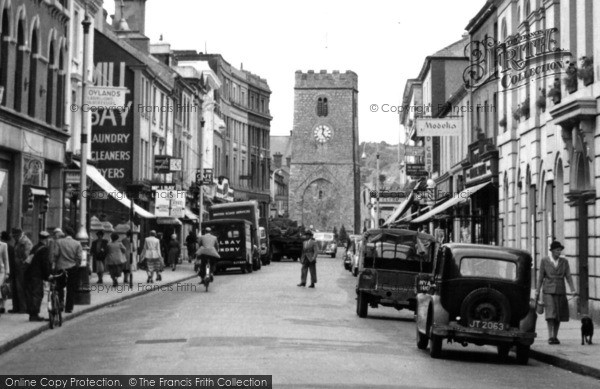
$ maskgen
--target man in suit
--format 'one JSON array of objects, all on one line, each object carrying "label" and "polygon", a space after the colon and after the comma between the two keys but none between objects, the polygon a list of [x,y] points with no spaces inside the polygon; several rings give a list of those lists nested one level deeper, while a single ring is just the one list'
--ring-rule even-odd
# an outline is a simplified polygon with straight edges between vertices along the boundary
[{"label": "man in suit", "polygon": [[301,272],[301,283],[297,286],[302,287],[306,286],[307,274],[310,269],[311,283],[310,288],[314,288],[317,281],[316,270],[316,260],[318,255],[318,251],[317,247],[316,242],[313,238],[313,234],[310,230],[306,232],[307,238],[303,243],[303,248],[301,258],[302,267]]},{"label": "man in suit", "polygon": [[39,316],[41,305],[44,294],[43,281],[48,279],[51,273],[51,266],[49,242],[50,233],[43,231],[39,235],[39,243],[34,246],[28,259],[29,263],[25,271],[24,279],[25,295],[29,312],[29,321],[38,322],[46,320]]},{"label": "man in suit", "polygon": [[[72,313],[74,304],[74,297],[79,283],[78,268],[81,264],[83,256],[82,253],[82,246],[80,242],[74,239],[75,235],[75,231],[70,227],[65,227],[64,230],[66,237],[59,239],[53,248],[54,252],[52,253],[57,271],[64,270],[66,273],[66,280],[64,275],[57,279],[57,285],[59,298],[66,313]],[[65,301],[64,290],[66,286],[66,303]]]}]

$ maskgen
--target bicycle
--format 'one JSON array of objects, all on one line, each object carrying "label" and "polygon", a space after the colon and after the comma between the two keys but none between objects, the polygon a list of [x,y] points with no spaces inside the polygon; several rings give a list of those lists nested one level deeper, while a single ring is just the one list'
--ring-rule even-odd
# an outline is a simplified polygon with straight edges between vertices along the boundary
[{"label": "bicycle", "polygon": [[62,305],[59,298],[57,287],[57,281],[61,276],[67,277],[66,273],[63,269],[60,273],[49,276],[48,280],[49,284],[48,300],[47,305],[49,320],[50,329],[52,329],[56,326],[62,326]]},{"label": "bicycle", "polygon": [[[205,291],[208,292],[209,285],[212,281],[213,279],[211,261],[212,263],[212,258],[208,256],[205,256],[204,259],[205,259],[204,270],[204,277],[201,277],[201,282],[205,287]],[[198,275],[200,276],[201,272],[199,270]],[[199,265],[200,270],[202,265]],[[199,257],[203,257],[201,254]]]}]

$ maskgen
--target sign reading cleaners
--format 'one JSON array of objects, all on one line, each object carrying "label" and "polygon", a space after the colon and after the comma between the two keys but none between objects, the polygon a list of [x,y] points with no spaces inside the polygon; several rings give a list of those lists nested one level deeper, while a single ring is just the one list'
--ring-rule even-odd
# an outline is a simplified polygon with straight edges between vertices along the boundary
[{"label": "sign reading cleaners", "polygon": [[106,179],[119,190],[125,190],[127,185],[133,181],[133,107],[134,73],[129,66],[140,64],[137,60],[101,33],[97,33],[94,42],[94,61],[95,65],[94,78],[95,91],[99,93],[100,90],[119,92],[112,101],[108,101],[108,95],[104,94],[107,103],[118,102],[123,98],[123,104],[117,108],[108,109],[102,108],[91,110],[92,123],[91,140],[91,158],[97,162],[96,166]]}]

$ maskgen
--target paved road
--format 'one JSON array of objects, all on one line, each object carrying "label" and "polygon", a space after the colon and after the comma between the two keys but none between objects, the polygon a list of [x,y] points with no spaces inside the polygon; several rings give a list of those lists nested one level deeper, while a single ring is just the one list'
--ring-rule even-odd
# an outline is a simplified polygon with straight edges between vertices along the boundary
[{"label": "paved road", "polygon": [[598,381],[533,361],[527,366],[498,361],[492,349],[477,347],[445,346],[445,359],[433,361],[426,352],[415,349],[413,314],[386,308],[371,310],[367,319],[359,319],[355,313],[354,277],[342,268],[341,259],[319,257],[318,268],[319,282],[316,289],[298,288],[300,265],[295,262],[275,263],[249,275],[234,272],[217,277],[209,292],[185,290],[185,284],[178,290],[157,292],[104,309],[69,322],[59,329],[47,332],[0,356],[0,374],[232,374],[272,374],[276,388],[534,388],[598,388]]}]

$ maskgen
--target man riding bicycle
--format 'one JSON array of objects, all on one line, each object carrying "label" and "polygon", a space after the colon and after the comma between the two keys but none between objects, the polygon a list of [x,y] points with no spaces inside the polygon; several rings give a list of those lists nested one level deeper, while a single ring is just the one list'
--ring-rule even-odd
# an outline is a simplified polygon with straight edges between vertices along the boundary
[{"label": "man riding bicycle", "polygon": [[219,253],[218,255],[219,246],[217,237],[211,234],[211,227],[206,227],[204,235],[200,236],[198,240],[199,246],[200,246],[196,253],[200,257],[201,261],[200,270],[199,275],[202,280],[205,276],[205,269],[208,260],[210,264],[210,277],[211,283],[213,279],[213,275],[215,271],[217,261],[220,257]]}]

